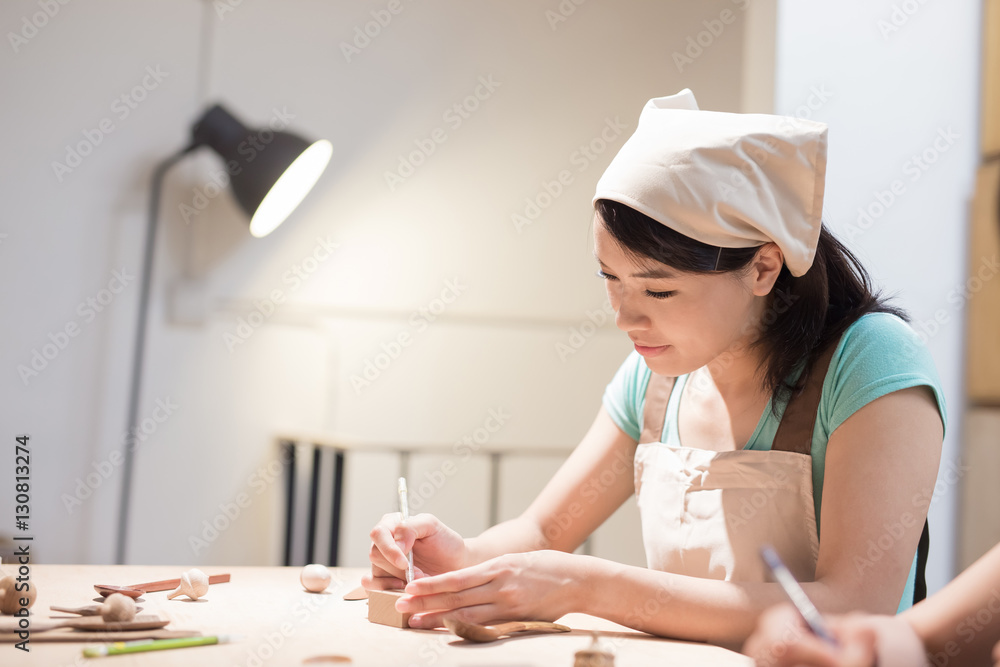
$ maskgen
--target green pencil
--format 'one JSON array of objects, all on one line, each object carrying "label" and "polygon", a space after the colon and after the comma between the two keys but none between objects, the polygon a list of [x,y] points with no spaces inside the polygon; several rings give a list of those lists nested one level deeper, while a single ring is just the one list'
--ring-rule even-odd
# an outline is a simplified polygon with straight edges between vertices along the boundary
[{"label": "green pencil", "polygon": [[98,646],[87,647],[83,649],[83,656],[92,658],[105,656],[179,648],[227,643],[238,640],[234,635],[219,635],[217,636],[202,636],[170,639],[148,640],[140,640],[129,642],[119,642]]}]

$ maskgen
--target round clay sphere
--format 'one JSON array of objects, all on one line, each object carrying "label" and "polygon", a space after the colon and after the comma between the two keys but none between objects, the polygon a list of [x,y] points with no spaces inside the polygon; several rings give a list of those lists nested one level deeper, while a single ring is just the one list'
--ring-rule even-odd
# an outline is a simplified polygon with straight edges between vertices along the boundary
[{"label": "round clay sphere", "polygon": [[136,605],[134,600],[130,597],[117,593],[109,596],[102,605],[101,610],[101,616],[105,622],[129,622],[134,620],[136,613]]},{"label": "round clay sphere", "polygon": [[34,604],[37,592],[35,586],[30,580],[27,582],[28,586],[26,590],[17,590],[18,583],[14,577],[7,576],[0,579],[0,611],[4,614],[12,615],[22,608],[21,602],[22,598],[27,600],[27,607],[29,608]]},{"label": "round clay sphere", "polygon": [[331,580],[331,575],[327,567],[321,564],[309,564],[302,569],[300,576],[300,581],[303,587],[310,592],[319,593],[323,592],[329,587]]}]

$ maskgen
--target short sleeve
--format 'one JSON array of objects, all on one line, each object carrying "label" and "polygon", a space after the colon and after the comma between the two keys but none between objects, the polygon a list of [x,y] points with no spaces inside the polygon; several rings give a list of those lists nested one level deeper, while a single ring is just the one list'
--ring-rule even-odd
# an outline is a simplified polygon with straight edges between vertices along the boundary
[{"label": "short sleeve", "polygon": [[645,396],[645,391],[651,372],[640,355],[633,351],[623,362],[606,388],[601,402],[612,419],[622,431],[638,442],[641,433],[641,419]]},{"label": "short sleeve", "polygon": [[831,434],[855,412],[873,400],[892,392],[915,386],[928,386],[933,391],[944,429],[947,425],[946,408],[943,392],[933,359],[925,344],[907,323],[891,313],[869,313],[860,318],[846,330],[831,361],[823,392],[821,415],[827,434]]}]

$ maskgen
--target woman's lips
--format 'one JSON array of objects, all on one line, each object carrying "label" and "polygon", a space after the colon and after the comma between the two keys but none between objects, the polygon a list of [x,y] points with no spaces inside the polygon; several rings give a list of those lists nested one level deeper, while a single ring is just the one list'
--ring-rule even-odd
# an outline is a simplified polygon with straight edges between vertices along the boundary
[{"label": "woman's lips", "polygon": [[649,357],[656,356],[662,353],[670,347],[669,345],[657,346],[656,347],[644,346],[634,342],[634,347],[639,354],[645,357]]}]

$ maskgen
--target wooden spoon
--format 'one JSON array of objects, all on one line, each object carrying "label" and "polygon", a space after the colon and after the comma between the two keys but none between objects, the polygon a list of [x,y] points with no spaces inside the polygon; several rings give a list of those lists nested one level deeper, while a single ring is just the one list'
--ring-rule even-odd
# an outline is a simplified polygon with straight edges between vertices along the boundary
[{"label": "wooden spoon", "polygon": [[445,619],[445,625],[453,634],[470,641],[480,643],[492,642],[503,636],[521,632],[556,633],[572,631],[569,627],[549,622],[518,621],[502,623],[494,625],[482,625],[463,622],[456,619]]},{"label": "wooden spoon", "polygon": [[[99,604],[93,604],[74,608],[51,605],[49,610],[63,613],[76,614],[82,616],[101,616],[103,606]],[[136,612],[142,611],[142,607],[136,607]]]},{"label": "wooden spoon", "polygon": [[[114,593],[120,593],[136,599],[145,593],[173,590],[177,588],[182,581],[178,578],[131,585],[129,586],[95,585],[94,588],[102,596],[106,597]],[[231,574],[218,574],[209,577],[209,584],[226,583],[230,581]]]},{"label": "wooden spoon", "polygon": [[[60,620],[32,620],[29,627],[31,632],[41,632],[64,627],[84,630],[105,632],[112,631],[143,630],[162,628],[168,625],[170,621],[161,619],[155,615],[142,615],[129,622],[105,622],[99,617],[89,617]],[[19,628],[19,619],[10,619],[11,623],[3,618],[0,622],[0,632],[17,632]]]}]

